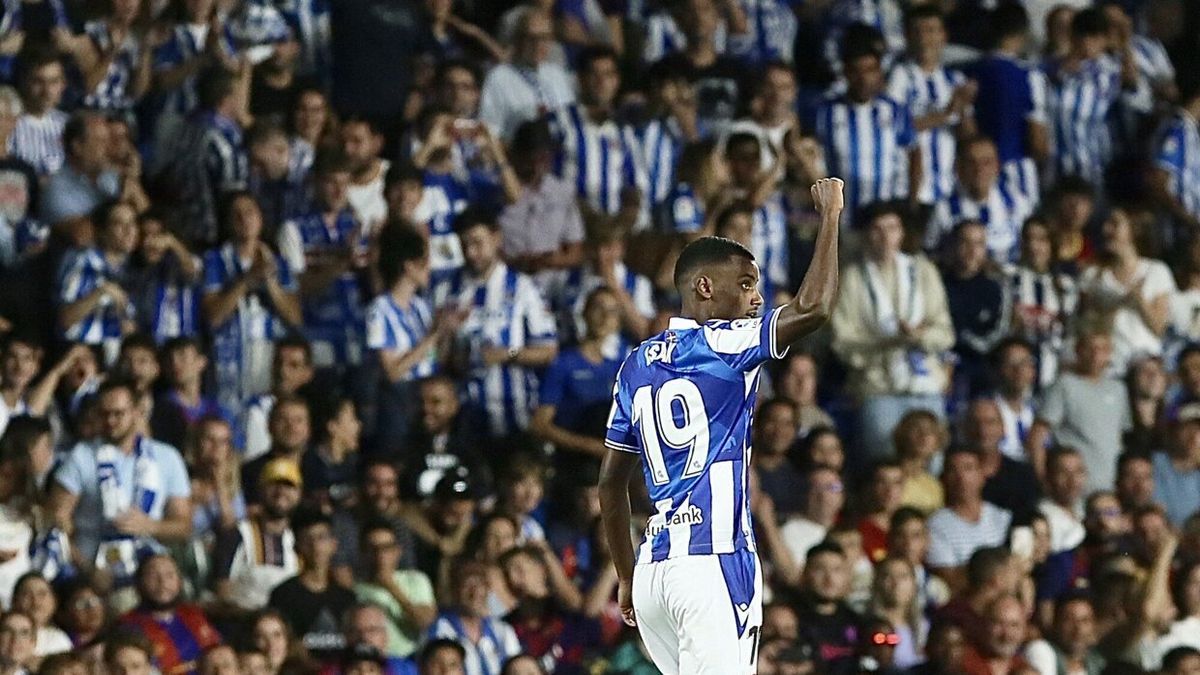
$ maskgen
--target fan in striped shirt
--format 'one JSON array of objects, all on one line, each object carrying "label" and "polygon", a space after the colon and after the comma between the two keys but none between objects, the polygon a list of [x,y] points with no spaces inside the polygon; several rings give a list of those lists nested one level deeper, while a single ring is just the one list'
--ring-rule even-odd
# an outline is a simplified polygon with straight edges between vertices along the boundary
[{"label": "fan in striped shirt", "polygon": [[1120,61],[1108,54],[1108,24],[1101,10],[1089,9],[1077,13],[1071,24],[1071,47],[1068,56],[1046,66],[1051,84],[1049,100],[1051,125],[1054,138],[1054,164],[1059,176],[1080,175],[1097,185],[1101,184],[1105,167],[1115,154],[1109,120],[1110,112],[1119,101],[1133,110],[1146,111],[1152,103],[1149,89],[1130,61],[1133,57],[1128,48],[1120,51]]},{"label": "fan in striped shirt", "polygon": [[10,149],[13,154],[33,166],[40,176],[47,176],[59,170],[63,165],[65,159],[62,138],[68,115],[57,108],[61,103],[66,84],[63,66],[56,54],[45,52],[33,52],[24,66],[22,77],[22,99],[24,111],[18,119],[10,141]]},{"label": "fan in striped shirt", "polygon": [[[640,159],[639,143],[631,126],[618,123],[612,116],[615,99],[621,84],[616,54],[610,48],[596,47],[584,51],[579,57],[580,103],[572,103],[554,112],[551,117],[552,128],[561,145],[554,172],[561,178],[574,184],[577,195],[599,213],[611,215],[627,210],[633,193],[646,194],[646,178]],[[648,224],[648,211],[643,204],[636,221],[640,225]]]},{"label": "fan in striped shirt", "polygon": [[906,107],[885,95],[881,56],[873,44],[855,42],[848,46],[845,65],[846,93],[829,98],[818,110],[815,133],[824,147],[829,173],[845,179],[847,215],[871,203],[904,199],[916,194],[921,181],[922,151],[916,140],[911,117]]},{"label": "fan in striped shirt", "polygon": [[971,136],[975,125],[970,105],[976,92],[976,84],[967,80],[961,71],[944,66],[943,60],[947,37],[942,13],[937,7],[928,5],[911,9],[905,18],[910,58],[896,65],[888,77],[888,94],[894,100],[907,106],[912,117],[923,159],[922,180],[916,199],[923,205],[932,205],[945,197],[953,187],[956,143],[956,137]]},{"label": "fan in striped shirt", "polygon": [[1177,225],[1188,229],[1200,226],[1200,86],[1194,83],[1188,86],[1183,103],[1158,131],[1152,149],[1153,167],[1150,174],[1151,187],[1157,201],[1175,220]]}]

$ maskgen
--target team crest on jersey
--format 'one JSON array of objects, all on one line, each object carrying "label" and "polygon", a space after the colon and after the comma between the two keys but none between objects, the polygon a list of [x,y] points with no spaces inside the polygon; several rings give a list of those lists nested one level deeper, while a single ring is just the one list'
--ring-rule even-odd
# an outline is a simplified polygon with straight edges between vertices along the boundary
[{"label": "team crest on jersey", "polygon": [[667,332],[664,340],[658,340],[650,342],[647,346],[645,352],[646,365],[650,365],[657,361],[669,364],[672,363],[673,353],[677,345],[675,333]]}]

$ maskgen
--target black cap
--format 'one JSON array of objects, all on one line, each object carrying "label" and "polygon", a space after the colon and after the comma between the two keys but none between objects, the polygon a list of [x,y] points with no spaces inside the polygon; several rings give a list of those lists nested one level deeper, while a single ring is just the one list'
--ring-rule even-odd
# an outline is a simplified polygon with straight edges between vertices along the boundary
[{"label": "black cap", "polygon": [[376,663],[381,667],[386,667],[386,658],[380,650],[371,645],[364,643],[357,643],[346,648],[341,659],[343,668],[346,668],[355,663],[365,662],[364,661]]},{"label": "black cap", "polygon": [[437,483],[434,490],[434,498],[440,501],[447,501],[477,498],[475,487],[470,478],[468,470],[464,467],[458,467],[447,472]]}]

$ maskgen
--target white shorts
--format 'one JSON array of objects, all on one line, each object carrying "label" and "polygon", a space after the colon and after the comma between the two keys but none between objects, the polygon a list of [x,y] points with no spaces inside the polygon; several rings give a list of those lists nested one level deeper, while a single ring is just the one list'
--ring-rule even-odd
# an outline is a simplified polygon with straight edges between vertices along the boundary
[{"label": "white shorts", "polygon": [[637,626],[651,659],[664,675],[689,675],[710,673],[716,675],[752,674],[756,672],[757,651],[762,620],[762,576],[756,553],[747,550],[732,553],[681,557],[635,566],[632,593]]}]

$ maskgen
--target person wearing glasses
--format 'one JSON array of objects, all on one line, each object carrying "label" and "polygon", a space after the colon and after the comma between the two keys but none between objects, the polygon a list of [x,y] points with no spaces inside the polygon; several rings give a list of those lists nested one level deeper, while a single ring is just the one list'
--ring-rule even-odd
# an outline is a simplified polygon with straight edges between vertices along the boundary
[{"label": "person wearing glasses", "polygon": [[571,75],[560,65],[548,59],[554,40],[551,15],[539,9],[530,9],[522,18],[518,26],[512,62],[499,64],[489,72],[482,86],[479,117],[499,137],[506,140],[511,139],[517,127],[523,122],[532,120],[574,102],[575,96]]}]

